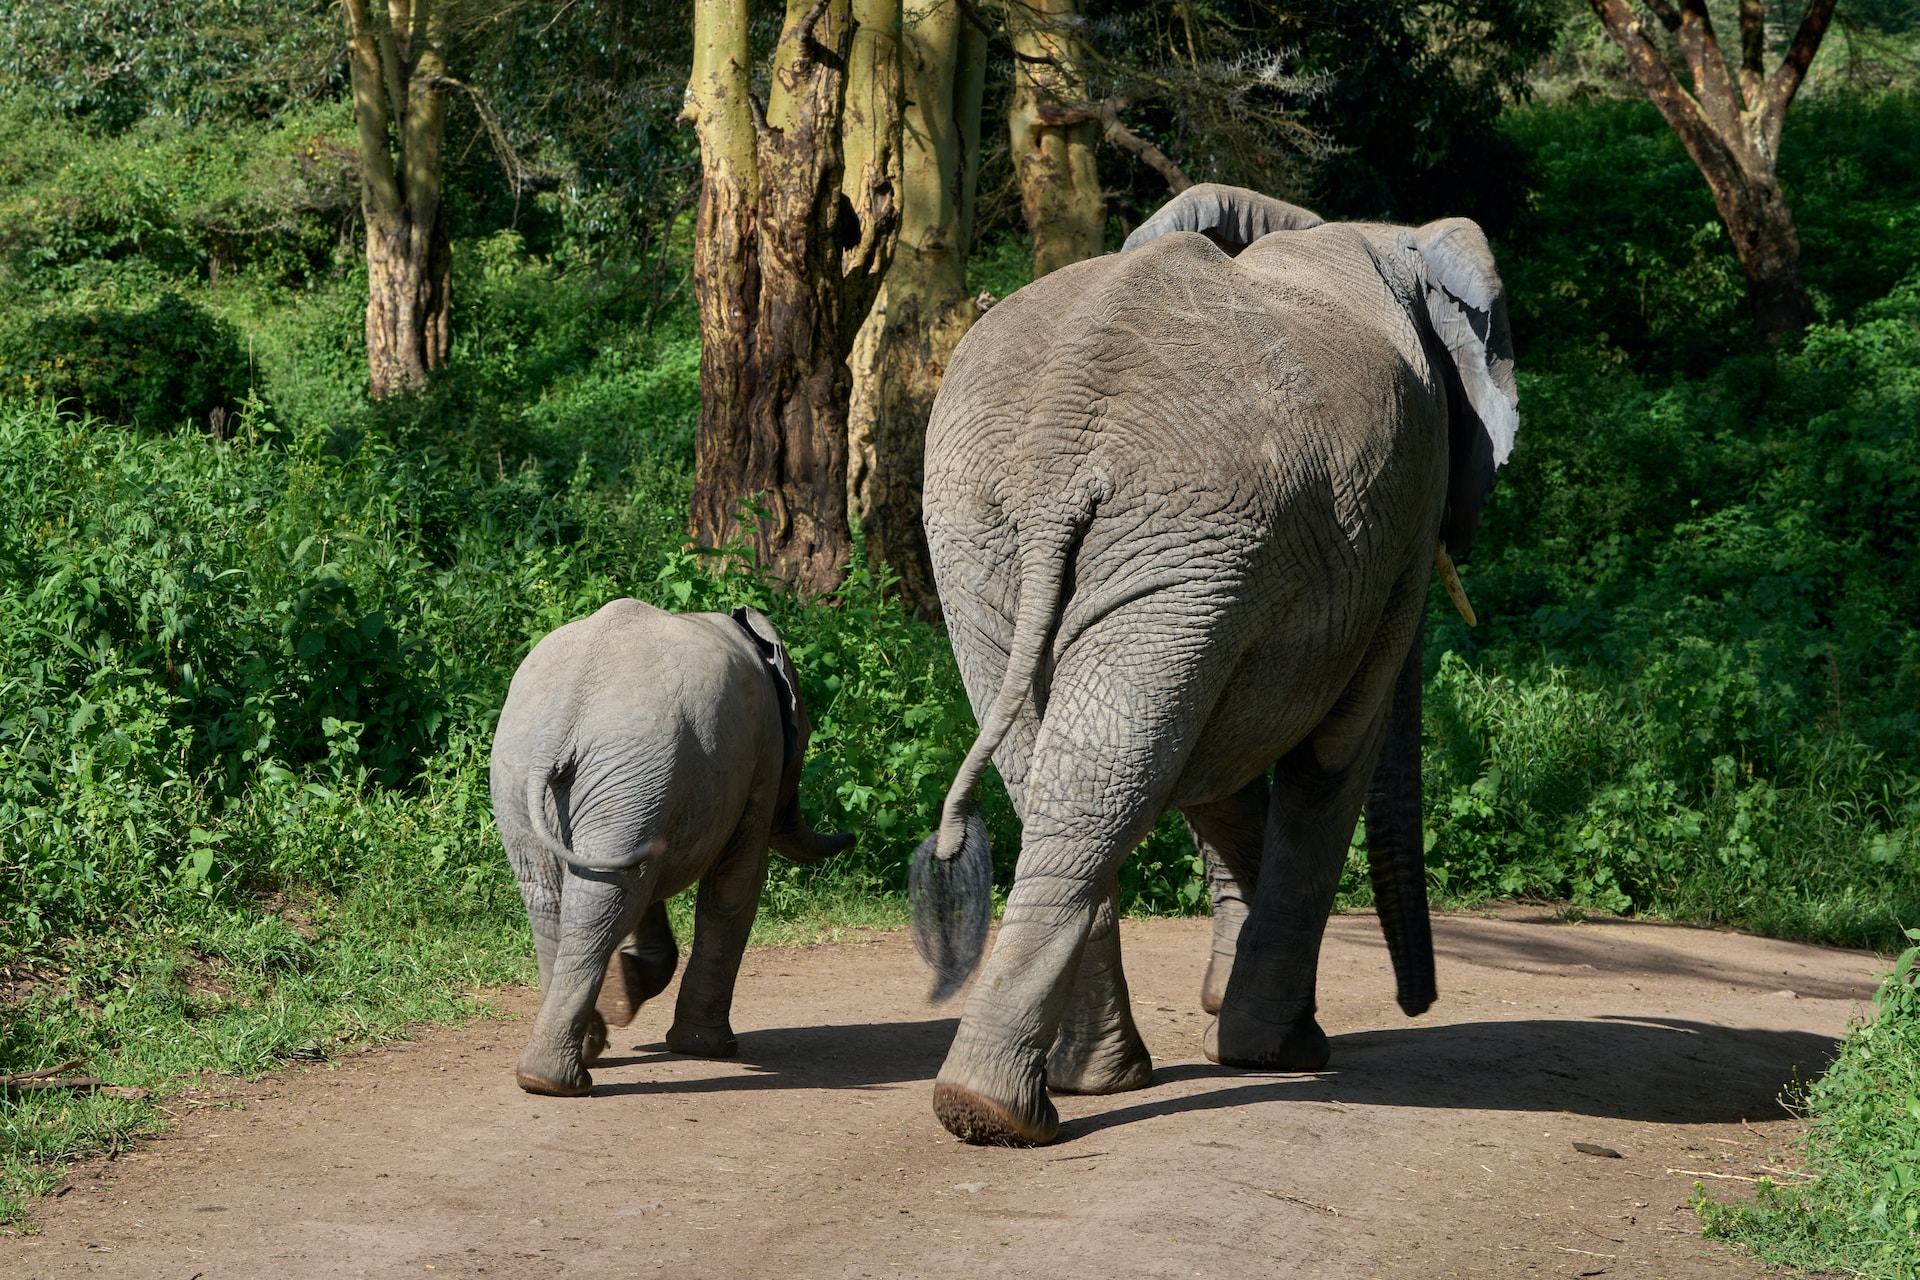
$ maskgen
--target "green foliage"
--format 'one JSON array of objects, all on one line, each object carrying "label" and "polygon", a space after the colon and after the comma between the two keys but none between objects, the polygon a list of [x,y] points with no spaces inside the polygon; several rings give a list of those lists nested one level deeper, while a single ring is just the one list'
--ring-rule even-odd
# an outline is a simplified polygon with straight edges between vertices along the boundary
[{"label": "green foliage", "polygon": [[141,0],[72,0],[61,4],[11,5],[0,22],[0,74],[10,86],[32,97],[45,114],[75,118],[101,133],[120,132],[146,116],[258,113],[278,106],[300,93],[338,87],[341,70],[320,51],[333,43],[339,20],[318,0],[256,0],[196,5],[154,4]]},{"label": "green foliage", "polygon": [[35,316],[21,327],[0,327],[0,386],[14,396],[52,399],[90,414],[151,429],[169,428],[183,421],[205,423],[217,409],[221,423],[247,392],[251,374],[235,328],[198,305],[165,291],[149,304],[135,308],[62,309]]},{"label": "green foliage", "polygon": [[337,104],[320,104],[286,112],[275,123],[225,122],[189,127],[169,118],[151,120],[109,139],[95,139],[65,121],[37,119],[17,100],[0,105],[0,282],[14,304],[38,308],[74,304],[76,293],[95,294],[116,305],[137,303],[165,291],[186,292],[196,277],[217,287],[222,273],[251,272],[270,282],[305,288],[334,267],[344,219],[358,207],[350,113]]},{"label": "green foliage", "polygon": [[1920,183],[1920,160],[1861,124],[1909,119],[1910,99],[1803,103],[1787,151],[1808,244],[1876,218],[1882,234],[1839,264],[1808,250],[1808,276],[1829,300],[1831,320],[1778,352],[1747,347],[1740,279],[1722,237],[1688,238],[1696,219],[1713,230],[1710,201],[1677,145],[1645,104],[1602,103],[1514,112],[1507,126],[1537,157],[1530,217],[1500,251],[1520,339],[1523,429],[1465,576],[1483,625],[1469,633],[1436,593],[1429,628],[1428,796],[1434,878],[1447,896],[1540,893],[1604,907],[1712,920],[1829,940],[1884,946],[1920,906],[1920,595],[1914,580],[1919,553],[1920,247],[1905,206]]},{"label": "green foliage", "polygon": [[[1540,370],[1564,360],[1599,369],[1624,363],[1654,375],[1704,374],[1749,344],[1744,279],[1704,181],[1657,110],[1644,101],[1603,101],[1509,110],[1501,131],[1526,154],[1531,171],[1526,213],[1504,232],[1499,247],[1523,369]],[[1920,98],[1846,93],[1800,101],[1788,117],[1780,168],[1803,245],[1803,275],[1828,319],[1843,319],[1887,293],[1920,263]]]},{"label": "green foliage", "polygon": [[[1697,1190],[1695,1200],[1708,1236],[1741,1240],[1766,1260],[1787,1265],[1903,1280],[1920,1278],[1920,973],[1915,972],[1920,946],[1905,949],[1875,998],[1875,1016],[1855,1023],[1833,1064],[1805,1093],[1807,1178],[1784,1183],[1762,1179],[1752,1206],[1715,1202]],[[1907,938],[1920,943],[1920,930],[1908,930]]]}]

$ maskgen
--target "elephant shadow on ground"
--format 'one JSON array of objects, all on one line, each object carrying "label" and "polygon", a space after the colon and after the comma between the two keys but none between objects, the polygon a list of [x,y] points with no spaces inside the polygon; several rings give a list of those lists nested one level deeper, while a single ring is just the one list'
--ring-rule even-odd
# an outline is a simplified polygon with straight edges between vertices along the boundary
[{"label": "elephant shadow on ground", "polygon": [[[1833,1055],[1837,1042],[1832,1036],[1796,1031],[1731,1028],[1670,1018],[1623,1018],[1475,1022],[1353,1033],[1332,1037],[1333,1067],[1315,1075],[1262,1075],[1196,1063],[1156,1069],[1152,1091],[1182,1085],[1179,1096],[1152,1098],[1068,1122],[1060,1137],[1067,1141],[1153,1117],[1271,1102],[1335,1102],[1359,1105],[1507,1111],[1564,1112],[1595,1117],[1670,1124],[1723,1123],[1781,1115],[1780,1093],[1794,1082],[1816,1078]],[[1194,1092],[1196,1082],[1219,1086]]]},{"label": "elephant shadow on ground", "polygon": [[[609,1054],[595,1063],[595,1096],[652,1095],[725,1092],[759,1089],[858,1089],[932,1079],[946,1054],[959,1021],[952,1017],[919,1021],[761,1029],[740,1032],[738,1056],[718,1061],[674,1054],[662,1042],[634,1046],[638,1052],[625,1055]],[[612,1078],[627,1068],[670,1065],[712,1066],[713,1074],[633,1080]]]}]

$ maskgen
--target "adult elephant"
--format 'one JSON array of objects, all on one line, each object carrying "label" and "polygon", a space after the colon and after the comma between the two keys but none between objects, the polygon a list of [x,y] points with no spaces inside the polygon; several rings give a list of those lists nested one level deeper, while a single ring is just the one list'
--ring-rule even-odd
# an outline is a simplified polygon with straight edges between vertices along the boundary
[{"label": "adult elephant", "polygon": [[1202,185],[1178,197],[1130,238],[1128,251],[1059,270],[1003,301],[975,326],[951,360],[926,437],[924,520],[952,643],[982,729],[915,864],[917,930],[950,979],[971,968],[980,948],[954,923],[970,911],[947,887],[978,882],[987,844],[969,798],[991,756],[1023,820],[1023,849],[997,940],[936,1082],[934,1110],[948,1130],[975,1142],[1048,1142],[1059,1128],[1047,1091],[1104,1093],[1147,1084],[1152,1064],[1130,1016],[1116,928],[1117,866],[1171,806],[1252,894],[1206,1052],[1217,1063],[1272,1069],[1319,1069],[1330,1051],[1314,1016],[1317,956],[1347,847],[1399,701],[1401,769],[1412,733],[1413,837],[1392,839],[1385,884],[1420,889],[1419,931],[1385,917],[1411,1013],[1433,998],[1417,811],[1418,709],[1394,692],[1419,686],[1417,640],[1433,565],[1466,548],[1519,423],[1503,289],[1483,233],[1463,218],[1417,228],[1333,223],[1245,190]]}]

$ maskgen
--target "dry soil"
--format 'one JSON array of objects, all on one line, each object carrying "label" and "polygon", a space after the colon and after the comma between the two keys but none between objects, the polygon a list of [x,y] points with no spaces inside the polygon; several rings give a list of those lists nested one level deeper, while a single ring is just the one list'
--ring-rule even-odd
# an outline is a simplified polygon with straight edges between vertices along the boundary
[{"label": "dry soil", "polygon": [[178,1280],[303,1276],[674,1277],[1138,1276],[1463,1277],[1752,1277],[1762,1269],[1730,1247],[1702,1240],[1687,1200],[1696,1182],[1735,1198],[1788,1147],[1796,1126],[1778,1101],[1784,1085],[1816,1074],[1873,989],[1874,956],[1642,922],[1563,924],[1522,911],[1436,919],[1441,1002],[1411,1022],[1396,1010],[1385,951],[1370,913],[1335,918],[1322,962],[1321,1019],[1333,1038],[1333,1069],[1313,1076],[1219,1070],[1202,1058],[1198,988],[1209,926],[1203,920],[1128,922],[1123,938],[1136,1015],[1157,1062],[1151,1088],[1110,1098],[1060,1098],[1065,1127],[1056,1145],[1024,1152],[966,1147],[933,1121],[929,1094],[960,1007],[925,1004],[926,976],[904,935],[748,953],[734,1013],[740,1058],[717,1064],[666,1052],[671,991],[616,1037],[588,1099],[533,1098],[515,1089],[511,1069],[536,997],[518,989],[496,996],[504,1018],[445,1029],[335,1063],[167,1103],[180,1116],[165,1137],[115,1161],[80,1166],[36,1209],[40,1235],[0,1240],[0,1275],[17,1280],[87,1275]]}]

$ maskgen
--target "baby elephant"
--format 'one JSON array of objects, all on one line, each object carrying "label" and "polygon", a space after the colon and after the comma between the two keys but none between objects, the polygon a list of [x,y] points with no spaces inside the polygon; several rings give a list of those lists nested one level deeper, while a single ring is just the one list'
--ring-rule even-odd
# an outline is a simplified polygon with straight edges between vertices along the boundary
[{"label": "baby elephant", "polygon": [[723,614],[675,614],[622,598],[542,639],[517,671],[499,721],[492,754],[491,791],[498,828],[518,879],[536,943],[543,1003],[516,1074],[529,1093],[579,1097],[592,1088],[588,1067],[606,1045],[606,1024],[623,1025],[670,981],[679,957],[664,905],[669,897],[699,880],[693,943],[667,1044],[675,1052],[720,1058],[737,1052],[729,1018],[735,980],[765,879],[769,846],[796,862],[816,863],[852,845],[852,835],[818,836],[801,819],[797,788],[810,730],[792,665],[770,621],[750,608]]}]

